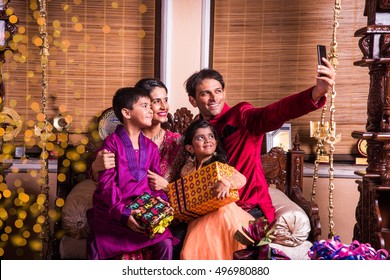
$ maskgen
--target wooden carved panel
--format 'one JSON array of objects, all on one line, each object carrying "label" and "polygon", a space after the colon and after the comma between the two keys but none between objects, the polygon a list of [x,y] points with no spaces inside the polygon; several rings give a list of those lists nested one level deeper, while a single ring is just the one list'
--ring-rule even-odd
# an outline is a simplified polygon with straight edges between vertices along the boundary
[{"label": "wooden carved panel", "polygon": [[380,8],[386,10],[390,10],[390,0],[381,0],[380,3]]},{"label": "wooden carved panel", "polygon": [[384,86],[382,81],[382,77],[384,72],[383,66],[375,64],[370,66],[370,87],[367,104],[367,111],[368,117],[367,119],[366,130],[370,132],[376,132],[381,131],[381,127],[382,113],[384,104]]},{"label": "wooden carved panel", "polygon": [[359,39],[359,44],[358,44],[360,49],[363,54],[362,60],[363,59],[367,59],[372,57],[372,52],[370,47],[371,45],[372,36],[371,35],[367,35]]},{"label": "wooden carved panel", "polygon": [[390,34],[383,34],[381,37],[380,50],[382,59],[383,58],[390,58]]}]

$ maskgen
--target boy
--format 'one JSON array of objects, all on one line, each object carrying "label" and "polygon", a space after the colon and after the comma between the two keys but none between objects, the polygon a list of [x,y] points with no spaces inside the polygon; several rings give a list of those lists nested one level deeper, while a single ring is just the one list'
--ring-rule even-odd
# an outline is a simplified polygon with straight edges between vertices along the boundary
[{"label": "boy", "polygon": [[138,224],[134,217],[140,210],[131,211],[127,206],[135,198],[145,192],[167,201],[167,195],[162,191],[152,191],[148,184],[147,169],[160,174],[160,158],[157,146],[141,133],[142,129],[151,126],[152,118],[151,101],[147,92],[138,88],[126,87],[118,90],[113,99],[113,109],[116,116],[123,125],[118,125],[114,133],[107,137],[102,145],[102,149],[107,149],[115,154],[116,162],[116,167],[99,173],[99,183],[93,197],[93,215],[92,226],[94,238],[93,245],[99,259],[108,259],[125,258],[134,251],[150,247],[152,252],[151,259],[172,259],[172,236],[167,228],[163,234],[157,234],[152,240],[143,233],[143,228]]}]

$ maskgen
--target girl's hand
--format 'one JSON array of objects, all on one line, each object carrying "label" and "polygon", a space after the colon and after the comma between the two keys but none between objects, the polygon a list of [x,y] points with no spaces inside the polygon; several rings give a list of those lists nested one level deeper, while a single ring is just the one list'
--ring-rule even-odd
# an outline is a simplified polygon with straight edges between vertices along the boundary
[{"label": "girl's hand", "polygon": [[147,173],[150,188],[153,190],[157,191],[158,190],[164,190],[164,192],[167,188],[168,182],[167,180],[156,173],[152,172],[153,171],[148,170],[148,175]]},{"label": "girl's hand", "polygon": [[223,199],[230,196],[229,192],[230,188],[230,184],[226,179],[225,181],[223,177],[220,181],[218,181],[214,187],[214,188],[216,192],[217,199]]},{"label": "girl's hand", "polygon": [[134,231],[139,233],[143,233],[144,231],[144,227],[140,226],[136,220],[134,216],[139,213],[140,213],[140,210],[132,210],[129,217],[127,224],[128,227]]}]

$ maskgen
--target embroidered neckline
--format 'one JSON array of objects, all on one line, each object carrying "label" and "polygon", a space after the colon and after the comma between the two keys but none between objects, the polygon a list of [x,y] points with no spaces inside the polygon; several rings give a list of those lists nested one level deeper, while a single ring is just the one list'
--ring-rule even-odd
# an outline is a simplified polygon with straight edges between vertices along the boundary
[{"label": "embroidered neckline", "polygon": [[147,148],[145,142],[145,136],[140,132],[139,139],[139,166],[136,159],[135,150],[132,145],[131,141],[127,133],[123,127],[118,125],[115,132],[119,137],[126,148],[126,153],[129,163],[129,170],[132,175],[139,181],[143,179],[147,174],[147,169],[145,165],[147,157]]}]

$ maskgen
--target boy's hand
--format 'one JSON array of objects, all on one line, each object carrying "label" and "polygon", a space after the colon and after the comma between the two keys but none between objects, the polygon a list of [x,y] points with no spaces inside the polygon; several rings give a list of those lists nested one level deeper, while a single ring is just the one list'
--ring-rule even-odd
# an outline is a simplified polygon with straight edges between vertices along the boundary
[{"label": "boy's hand", "polygon": [[127,224],[128,227],[134,231],[139,233],[143,233],[144,231],[144,227],[140,226],[134,217],[134,216],[142,211],[138,210],[132,210],[129,217]]},{"label": "boy's hand", "polygon": [[148,175],[147,173],[150,188],[153,190],[157,191],[158,190],[166,190],[168,183],[168,181],[167,180],[156,173],[149,170],[148,171]]}]

